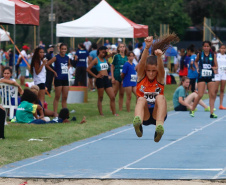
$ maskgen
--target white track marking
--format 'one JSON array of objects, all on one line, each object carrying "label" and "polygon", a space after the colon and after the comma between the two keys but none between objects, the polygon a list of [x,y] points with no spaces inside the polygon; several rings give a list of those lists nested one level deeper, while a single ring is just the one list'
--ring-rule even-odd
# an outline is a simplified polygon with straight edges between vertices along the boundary
[{"label": "white track marking", "polygon": [[158,152],[178,142],[198,132],[206,128],[226,117],[226,116],[222,116],[224,117],[217,119],[214,121],[198,129],[195,129],[197,130],[191,132],[185,136],[182,137],[162,147],[157,150],[150,153],[137,160],[122,167],[121,167],[114,171],[102,177],[103,179],[107,178],[111,178],[111,176],[120,171],[123,169],[127,168],[132,165],[137,163]]},{"label": "white track marking", "polygon": [[226,169],[226,166],[224,169],[212,178],[213,179],[218,179],[220,175],[223,175],[221,174],[225,173]]},{"label": "white track marking", "polygon": [[207,169],[203,168],[205,169],[199,168],[201,169],[197,169],[193,168],[195,169],[190,168],[192,169],[186,168],[123,168],[126,170],[153,170],[168,171],[221,171],[224,169],[220,168],[205,168]]},{"label": "white track marking", "polygon": [[64,151],[55,155],[44,158],[30,163],[23,165],[7,171],[1,172],[0,175],[10,172],[14,171],[21,168],[32,165],[33,164],[35,164],[42,161],[56,157],[69,152],[77,149],[90,144],[97,142],[102,140],[116,135],[127,131],[133,129],[133,127],[131,128],[129,128],[118,132],[104,137],[94,140],[90,142],[85,143],[81,145],[75,147],[69,150]]}]

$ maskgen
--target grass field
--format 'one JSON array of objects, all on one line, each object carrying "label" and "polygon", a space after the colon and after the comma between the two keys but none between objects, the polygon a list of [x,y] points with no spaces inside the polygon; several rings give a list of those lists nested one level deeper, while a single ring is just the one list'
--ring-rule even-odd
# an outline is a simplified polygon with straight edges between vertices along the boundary
[{"label": "grass field", "polygon": [[[114,117],[110,111],[109,100],[108,96],[105,93],[103,103],[103,112],[105,116],[99,116],[97,105],[97,92],[88,92],[88,103],[78,104],[68,104],[69,111],[74,110],[77,112],[69,114],[71,119],[74,115],[78,120],[70,123],[62,124],[56,124],[34,125],[13,123],[9,123],[9,125],[5,126],[5,140],[0,140],[0,149],[1,153],[0,158],[0,166],[17,161],[30,157],[42,154],[42,153],[76,141],[91,137],[118,127],[132,123],[134,113],[135,103],[136,99],[134,95],[131,102],[131,112],[126,112],[125,103],[125,96],[124,99],[124,105],[123,111],[119,112],[119,117]],[[167,101],[167,111],[173,110],[173,104],[172,100],[173,94],[178,85],[165,85],[165,94]],[[53,110],[53,105],[54,91],[51,97],[46,96],[46,101],[48,104],[48,109]],[[85,115],[87,122],[83,124],[79,124],[82,119]],[[32,138],[37,139],[43,139],[43,141],[27,141]],[[116,107],[118,111],[118,95],[116,98]],[[61,105],[59,104],[58,112],[60,109]]]}]

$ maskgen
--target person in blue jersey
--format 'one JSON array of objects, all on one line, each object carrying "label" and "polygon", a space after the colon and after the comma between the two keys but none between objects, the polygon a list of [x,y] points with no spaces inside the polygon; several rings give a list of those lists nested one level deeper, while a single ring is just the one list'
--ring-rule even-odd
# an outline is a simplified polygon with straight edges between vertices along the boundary
[{"label": "person in blue jersey", "polygon": [[214,73],[217,73],[218,66],[216,58],[216,55],[212,52],[210,50],[211,46],[211,42],[209,41],[204,41],[202,45],[203,47],[203,51],[197,54],[197,58],[195,60],[195,65],[197,69],[198,73],[198,96],[195,98],[193,106],[190,114],[192,118],[193,116],[194,118],[194,111],[199,101],[203,96],[205,90],[205,86],[207,82],[208,93],[209,95],[210,115],[210,118],[217,118],[217,116],[218,115],[214,114],[214,105],[216,97],[215,88]]},{"label": "person in blue jersey", "polygon": [[133,61],[135,57],[135,55],[134,53],[130,51],[128,54],[128,62],[125,63],[123,67],[122,74],[121,72],[121,77],[123,80],[123,86],[126,93],[127,98],[126,101],[126,106],[127,112],[130,112],[130,105],[132,94],[133,92],[136,97],[136,87],[137,77],[135,67],[135,63],[134,65]]},{"label": "person in blue jersey", "polygon": [[[68,67],[70,64],[70,60],[68,56],[66,56],[67,49],[67,45],[62,43],[60,46],[60,53],[58,54],[50,60],[48,62],[46,65],[46,68],[54,73],[55,78],[54,82],[55,88],[55,97],[53,103],[53,105],[54,113],[57,114],[58,104],[61,94],[62,96],[62,108],[67,108],[67,100],[69,88],[68,75]],[[54,67],[53,69],[49,66],[53,63],[54,63]]]},{"label": "person in blue jersey", "polygon": [[198,77],[198,73],[196,68],[194,64],[194,62],[196,58],[195,49],[194,45],[191,45],[187,48],[187,52],[190,57],[190,59],[188,65],[188,77],[190,80],[190,84],[191,92],[195,92],[196,80]]},{"label": "person in blue jersey", "polygon": [[[108,73],[108,69],[109,67],[106,59],[107,55],[107,47],[103,46],[101,46],[97,51],[97,58],[94,59],[89,65],[87,69],[87,72],[96,78],[96,83],[98,94],[98,107],[99,113],[102,117],[104,115],[102,109],[102,103],[103,99],[104,91],[106,92],[110,99],[110,107],[113,115],[118,116],[118,114],[116,114],[115,101],[115,96],[114,91],[112,87],[111,81],[109,80]],[[97,75],[92,72],[91,70],[94,65],[95,67],[98,72],[98,74]]]},{"label": "person in blue jersey", "polygon": [[114,55],[113,61],[111,65],[111,68],[112,82],[115,95],[116,97],[118,92],[119,90],[119,111],[122,111],[123,105],[124,89],[122,83],[121,74],[123,66],[128,60],[127,55],[126,45],[122,43],[120,43],[117,48],[117,50],[118,54]]},{"label": "person in blue jersey", "polygon": [[[92,43],[91,50],[89,54],[88,66],[91,62],[93,61],[91,60],[94,60],[97,56],[97,45],[96,43]],[[89,83],[89,84],[90,91],[95,91],[95,85],[94,85],[96,80],[92,75],[88,73]],[[98,73],[94,65],[93,68],[91,70],[96,76]]]},{"label": "person in blue jersey", "polygon": [[87,75],[86,71],[87,65],[87,57],[89,57],[89,53],[86,49],[84,45],[81,42],[79,45],[78,43],[78,48],[80,48],[76,51],[75,60],[77,61],[76,65],[75,80],[74,85],[77,86],[87,86]]}]

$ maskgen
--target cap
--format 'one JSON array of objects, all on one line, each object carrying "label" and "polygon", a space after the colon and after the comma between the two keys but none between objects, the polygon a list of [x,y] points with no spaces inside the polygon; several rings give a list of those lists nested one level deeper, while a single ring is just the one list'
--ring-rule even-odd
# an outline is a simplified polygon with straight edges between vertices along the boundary
[{"label": "cap", "polygon": [[120,38],[117,39],[119,40],[117,41],[122,42],[122,39]]},{"label": "cap", "polygon": [[54,48],[54,45],[49,45],[48,48]]},{"label": "cap", "polygon": [[115,45],[111,45],[112,50],[113,49],[117,49],[117,46]]},{"label": "cap", "polygon": [[30,48],[26,45],[25,45],[21,48],[24,50],[28,50]]}]

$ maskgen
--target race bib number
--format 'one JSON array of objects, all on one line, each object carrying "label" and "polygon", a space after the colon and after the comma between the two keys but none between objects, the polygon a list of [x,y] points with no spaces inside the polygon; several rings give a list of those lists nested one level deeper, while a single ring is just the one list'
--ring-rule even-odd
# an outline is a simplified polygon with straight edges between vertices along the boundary
[{"label": "race bib number", "polygon": [[61,74],[68,74],[68,64],[66,62],[65,64],[61,63]]},{"label": "race bib number", "polygon": [[212,70],[202,69],[201,73],[202,77],[211,77],[212,75]]},{"label": "race bib number", "polygon": [[131,80],[129,81],[134,82],[136,82],[137,78],[137,75],[132,75],[131,73]]},{"label": "race bib number", "polygon": [[103,70],[108,70],[108,64],[107,63],[103,63],[101,64],[100,65],[100,69]]},{"label": "race bib number", "polygon": [[158,94],[160,93],[158,92],[144,92],[144,98],[146,98],[147,102],[153,104],[155,103],[155,99]]},{"label": "race bib number", "polygon": [[226,73],[226,66],[222,66],[218,69],[220,69],[220,71]]}]

